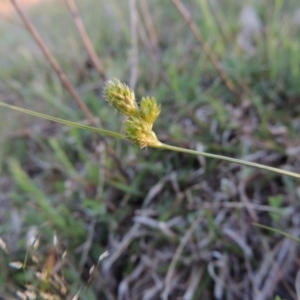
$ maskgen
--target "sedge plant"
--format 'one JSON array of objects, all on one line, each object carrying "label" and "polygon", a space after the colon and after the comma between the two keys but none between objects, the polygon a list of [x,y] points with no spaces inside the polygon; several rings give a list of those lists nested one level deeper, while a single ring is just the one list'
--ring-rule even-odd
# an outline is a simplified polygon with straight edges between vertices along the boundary
[{"label": "sedge plant", "polygon": [[179,152],[221,160],[269,171],[296,178],[300,178],[300,174],[293,172],[243,160],[215,154],[178,147],[162,143],[158,140],[157,136],[153,130],[153,126],[161,111],[161,107],[153,97],[143,97],[139,104],[136,99],[134,91],[125,84],[116,79],[107,82],[104,91],[104,97],[113,108],[126,117],[122,134],[111,131],[85,125],[50,116],[0,102],[1,106],[15,110],[52,121],[74,127],[91,131],[116,138],[128,140],[142,148],[148,147]]}]

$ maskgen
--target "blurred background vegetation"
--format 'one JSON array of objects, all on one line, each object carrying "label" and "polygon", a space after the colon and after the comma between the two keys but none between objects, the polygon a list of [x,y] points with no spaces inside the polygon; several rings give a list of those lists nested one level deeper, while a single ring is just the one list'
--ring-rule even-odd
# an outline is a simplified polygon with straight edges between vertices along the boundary
[{"label": "blurred background vegetation", "polygon": [[[299,248],[295,241],[253,225],[259,223],[295,236],[299,235],[300,189],[299,180],[223,162],[153,149],[141,149],[126,142],[98,135],[0,108],[0,233],[2,249],[0,253],[0,295],[5,299],[36,299],[66,299],[173,299],[276,299],[296,299],[300,297]],[[300,173],[300,83],[300,5],[298,1],[251,0],[247,1],[190,0],[182,2],[191,17],[188,25],[175,6],[179,1],[138,0],[134,1],[77,0],[76,4],[88,35],[100,59],[107,79],[117,78],[133,86],[138,99],[147,95],[156,97],[162,106],[162,112],[154,128],[161,141],[175,145],[244,159]],[[64,87],[19,17],[9,6],[9,0],[0,3],[0,101],[76,122],[88,124],[83,114]],[[72,15],[64,1],[43,1],[31,7],[20,4],[99,125],[106,129],[121,132],[123,119],[103,99],[104,80],[96,71],[77,30]],[[201,40],[197,39],[195,28],[201,33]]]}]

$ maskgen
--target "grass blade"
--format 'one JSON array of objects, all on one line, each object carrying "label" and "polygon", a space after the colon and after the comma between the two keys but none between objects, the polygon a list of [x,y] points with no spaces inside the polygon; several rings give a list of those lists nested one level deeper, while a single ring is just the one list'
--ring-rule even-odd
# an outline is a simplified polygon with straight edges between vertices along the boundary
[{"label": "grass blade", "polygon": [[299,243],[300,243],[300,239],[289,234],[281,230],[274,228],[264,225],[256,223],[252,223],[254,226],[268,230],[279,234],[295,241]]}]

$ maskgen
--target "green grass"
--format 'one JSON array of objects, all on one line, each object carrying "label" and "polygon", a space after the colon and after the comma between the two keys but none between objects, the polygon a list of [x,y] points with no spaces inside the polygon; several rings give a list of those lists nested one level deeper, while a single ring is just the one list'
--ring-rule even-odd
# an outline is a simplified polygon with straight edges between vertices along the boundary
[{"label": "green grass", "polygon": [[[25,291],[25,282],[33,284],[36,288],[65,299],[55,280],[46,286],[36,280],[35,273],[44,268],[53,251],[64,267],[56,272],[67,281],[68,295],[73,295],[86,286],[92,266],[97,265],[87,290],[80,294],[81,299],[113,299],[121,296],[126,281],[130,299],[142,299],[151,289],[158,288],[151,299],[158,299],[164,288],[164,281],[174,254],[180,242],[201,211],[203,216],[179,256],[171,282],[170,299],[182,298],[189,288],[192,292],[190,299],[215,299],[217,291],[222,291],[222,299],[242,299],[245,294],[250,300],[258,289],[264,293],[269,279],[275,282],[266,297],[294,299],[296,243],[283,241],[282,232],[296,236],[299,216],[299,181],[272,173],[180,153],[138,148],[125,141],[107,137],[104,141],[94,133],[42,120],[2,108],[0,112],[0,171],[0,236],[7,244],[9,254],[0,253],[0,293],[10,299],[18,291]],[[223,68],[236,85],[247,87],[240,97],[234,96],[223,83],[185,23],[170,1],[147,1],[159,42],[160,57],[156,60],[152,59],[143,39],[139,39],[139,78],[135,89],[137,98],[148,95],[156,97],[162,105],[162,112],[154,127],[160,141],[165,143],[237,158],[244,158],[275,167],[291,169],[299,173],[300,167],[299,153],[290,150],[299,146],[299,88],[300,30],[293,21],[293,14],[298,6],[297,1],[250,1],[265,25],[263,34],[256,37],[257,54],[251,57],[238,47],[236,40],[239,30],[238,15],[244,3],[236,1],[213,1],[191,0],[184,2],[192,14],[206,42],[219,57]],[[0,29],[2,40],[0,47],[0,101],[85,125],[84,116],[76,106],[28,33],[22,28],[1,20]],[[94,70],[86,67],[87,56],[70,14],[63,2],[55,1],[35,7],[29,15],[60,64],[95,117],[99,118],[104,129],[120,133],[123,121],[101,96],[104,86]],[[127,2],[86,0],[77,3],[88,33],[102,62],[108,79],[117,78],[127,83],[129,78],[130,22]],[[24,272],[10,269],[7,264],[12,261],[24,261],[26,254],[26,236],[32,227],[37,228],[41,245],[33,252],[40,260],[36,264],[30,258]],[[99,256],[108,249],[111,255],[97,266]],[[253,226],[253,222],[274,228],[274,232]],[[278,264],[281,272],[273,279],[272,268]],[[58,244],[53,248],[53,235],[58,237]],[[118,158],[118,163],[109,154],[113,150]],[[225,283],[220,285],[211,270]],[[194,290],[192,286],[193,279],[197,280]],[[61,258],[67,248],[67,257]]]}]

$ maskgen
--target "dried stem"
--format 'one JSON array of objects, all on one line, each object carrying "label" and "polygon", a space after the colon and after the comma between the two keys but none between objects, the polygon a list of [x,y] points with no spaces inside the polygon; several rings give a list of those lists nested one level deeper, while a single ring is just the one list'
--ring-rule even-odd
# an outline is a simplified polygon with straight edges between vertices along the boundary
[{"label": "dried stem", "polygon": [[214,54],[207,44],[206,44],[204,39],[195,22],[189,13],[180,0],[171,0],[173,4],[182,16],[188,25],[197,40],[210,61],[213,65],[217,72],[228,88],[232,93],[239,97],[240,96],[240,92],[238,90],[236,86],[223,70],[220,65],[218,57]]},{"label": "dried stem", "polygon": [[79,33],[87,51],[93,64],[102,80],[106,82],[106,76],[101,62],[89,37],[86,31],[84,24],[74,1],[75,0],[65,0],[66,3],[70,11],[76,25]]},{"label": "dried stem", "polygon": [[136,0],[129,0],[130,18],[130,31],[132,48],[130,57],[131,71],[129,86],[133,89],[135,87],[138,75],[138,38],[137,34],[138,22],[138,14],[136,4]]},{"label": "dried stem", "polygon": [[47,59],[56,73],[67,90],[69,92],[85,115],[91,125],[97,126],[97,123],[94,118],[90,111],[86,105],[80,97],[59,65],[42,39],[36,29],[24,13],[16,0],[11,0],[11,2],[17,12],[20,16],[23,21],[25,26],[31,34]]},{"label": "dried stem", "polygon": [[156,54],[155,56],[155,51],[148,36],[145,27],[144,29],[144,24],[141,22],[140,17],[141,16],[137,15],[139,25],[138,28],[139,38],[140,38],[142,43],[143,43],[146,50],[150,57],[153,61],[157,61]]},{"label": "dried stem", "polygon": [[145,21],[146,27],[148,32],[152,47],[155,53],[159,52],[158,51],[158,39],[154,26],[149,9],[148,5],[146,0],[140,0],[140,5],[142,14]]}]

